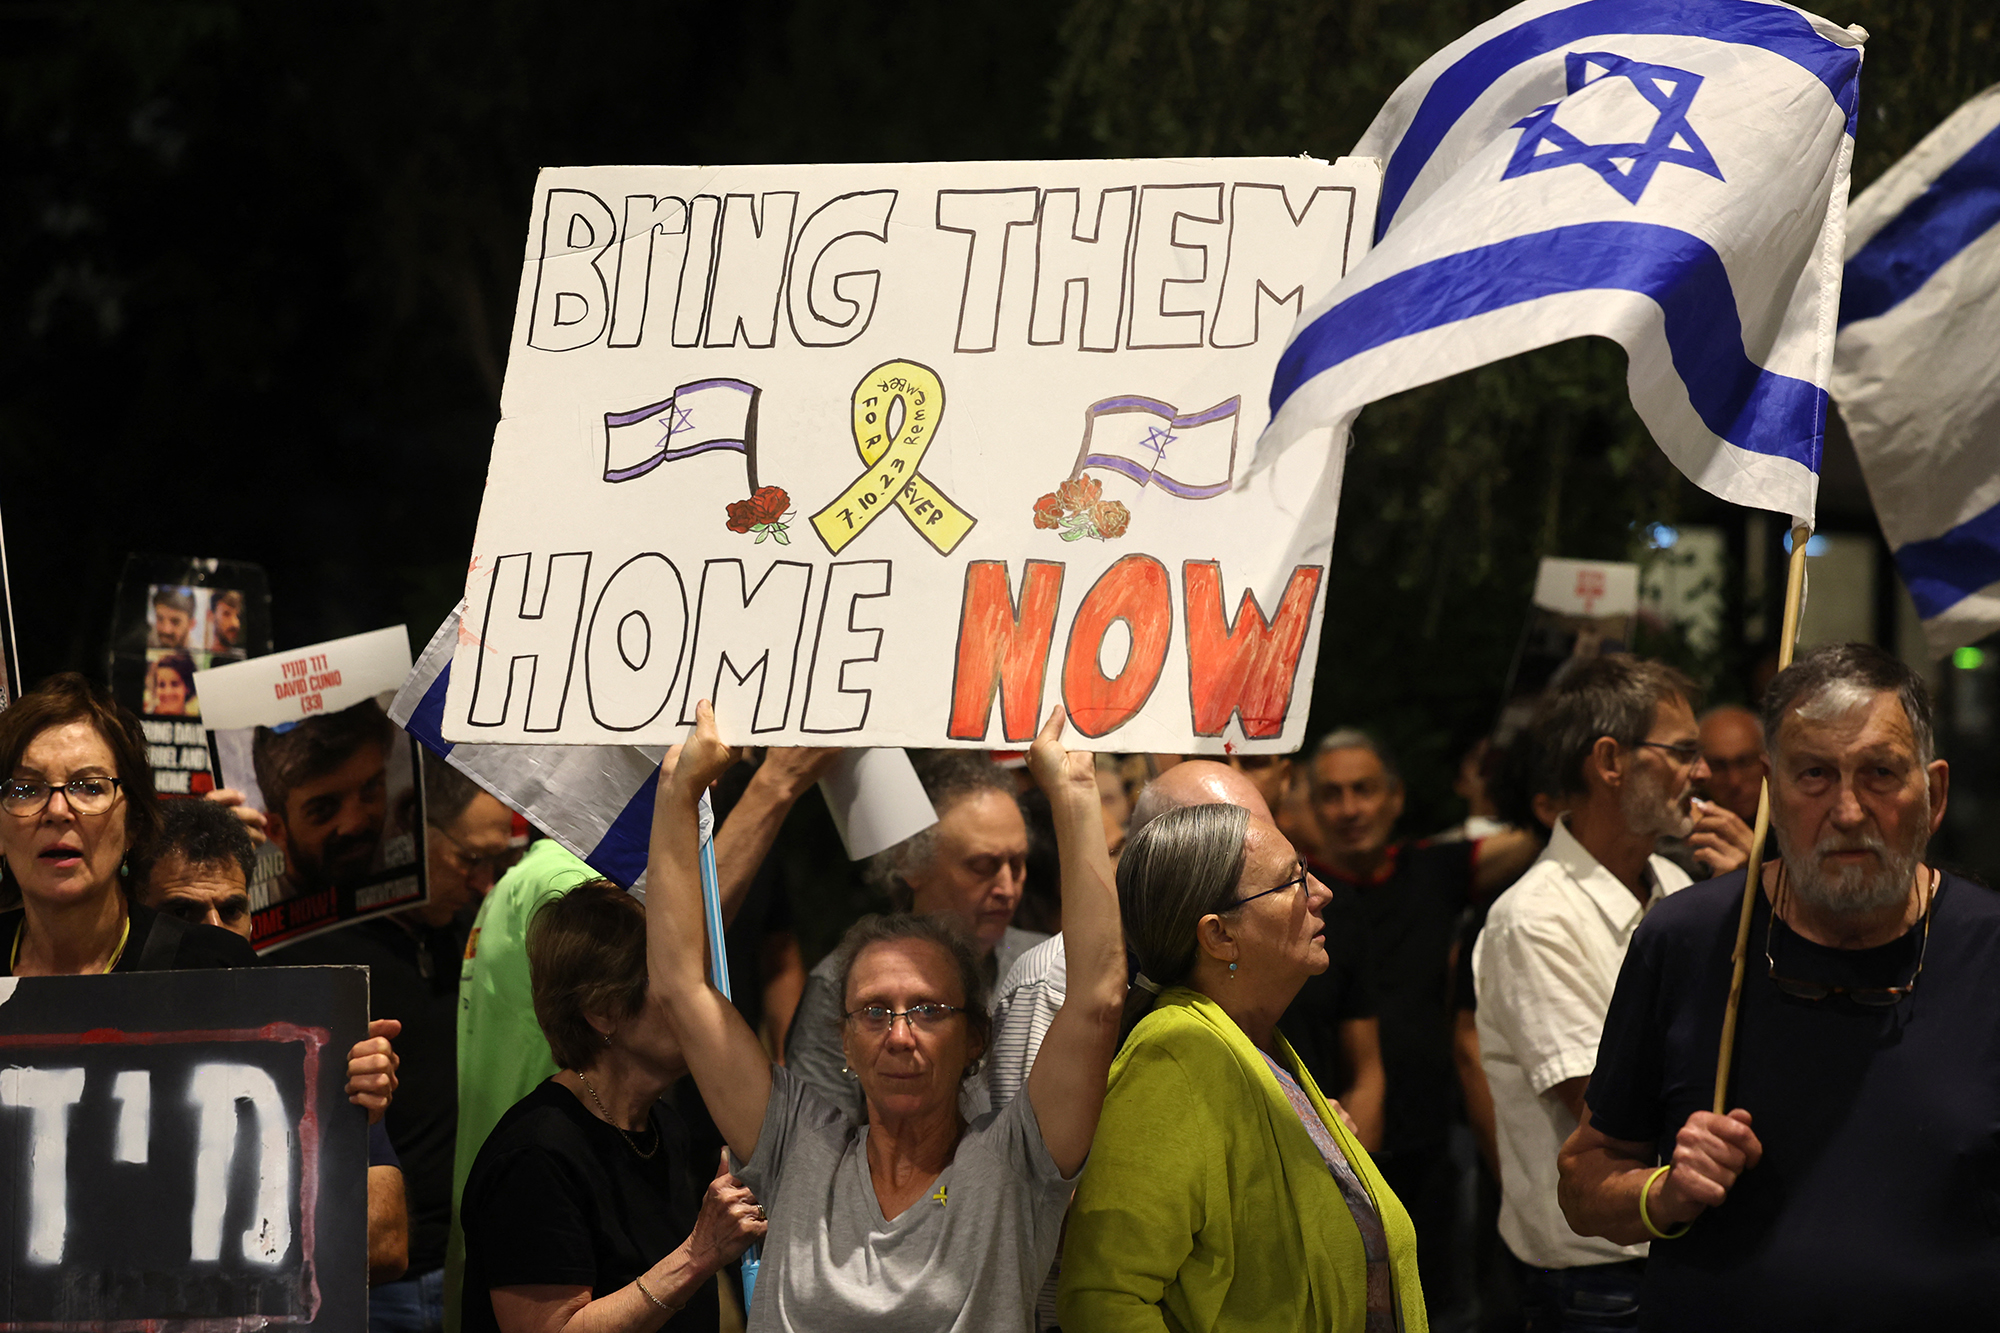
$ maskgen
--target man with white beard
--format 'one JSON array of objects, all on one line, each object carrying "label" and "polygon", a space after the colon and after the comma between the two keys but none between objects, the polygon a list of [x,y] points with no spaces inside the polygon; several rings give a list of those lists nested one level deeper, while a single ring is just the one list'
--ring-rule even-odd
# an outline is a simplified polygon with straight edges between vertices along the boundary
[{"label": "man with white beard", "polygon": [[1718,1330],[1964,1328],[1990,1326],[2000,1279],[2000,894],[1925,864],[1926,845],[1944,816],[1949,770],[1934,754],[1929,694],[1913,671],[1877,648],[1847,643],[1813,650],[1772,682],[1763,707],[1779,865],[1766,867],[1753,918],[1726,1117],[1710,1110],[1742,886],[1732,875],[1686,889],[1648,916],[1634,937],[1621,972],[1586,1097],[1589,1112],[1561,1153],[1561,1205],[1575,1230],[1623,1244],[1654,1239],[1643,1292],[1647,1328]]},{"label": "man with white beard", "polygon": [[1620,656],[1577,661],[1552,683],[1536,714],[1533,736],[1567,805],[1539,859],[1493,905],[1472,956],[1481,1060],[1492,1098],[1502,1198],[1498,1232],[1519,1266],[1527,1326],[1534,1333],[1637,1329],[1646,1247],[1577,1236],[1566,1223],[1557,1202],[1556,1154],[1578,1123],[1607,1008],[1632,934],[1652,905],[1690,883],[1687,873],[1654,851],[1661,838],[1686,838],[1727,870],[1748,860],[1749,830],[1734,844],[1698,822],[1693,785],[1708,778],[1692,706],[1694,687],[1682,674],[1660,663]]}]

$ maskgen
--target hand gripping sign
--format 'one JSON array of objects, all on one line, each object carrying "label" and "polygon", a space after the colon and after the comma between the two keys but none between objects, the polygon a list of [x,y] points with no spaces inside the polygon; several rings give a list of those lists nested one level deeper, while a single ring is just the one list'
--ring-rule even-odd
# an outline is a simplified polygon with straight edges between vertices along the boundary
[{"label": "hand gripping sign", "polygon": [[874,368],[857,384],[852,401],[853,440],[865,467],[844,492],[812,518],[812,524],[831,554],[839,555],[843,548],[892,506],[900,510],[919,535],[941,555],[949,556],[977,522],[920,473],[919,467],[934,438],[944,410],[944,390],[936,373],[921,364],[897,359]]}]

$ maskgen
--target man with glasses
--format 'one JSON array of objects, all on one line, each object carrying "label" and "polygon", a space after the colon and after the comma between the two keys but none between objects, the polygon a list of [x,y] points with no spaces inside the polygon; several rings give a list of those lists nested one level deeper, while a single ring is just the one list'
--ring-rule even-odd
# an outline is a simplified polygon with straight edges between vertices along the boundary
[{"label": "man with glasses", "polygon": [[513,844],[513,812],[444,761],[425,753],[422,762],[429,898],[425,904],[404,912],[364,920],[286,948],[279,960],[297,964],[361,964],[371,968],[371,1003],[377,1015],[401,1020],[402,1084],[385,1120],[404,1172],[409,1208],[409,1267],[404,1279],[375,1287],[370,1294],[371,1333],[416,1333],[443,1328],[443,1275],[451,1224],[453,1172],[458,1120],[457,1027],[460,971],[475,908],[520,854]]},{"label": "man with glasses", "polygon": [[1575,1230],[1624,1244],[1655,1237],[1644,1293],[1650,1329],[1970,1328],[1989,1325],[2000,1280],[2000,987],[2000,898],[1979,884],[1930,868],[1924,853],[1944,814],[1949,770],[1934,754],[1930,700],[1919,676],[1877,648],[1846,643],[1815,649],[1772,681],[1763,709],[1778,863],[1766,866],[1755,900],[1725,1117],[1710,1111],[1743,884],[1734,874],[1679,893],[1640,926],[1621,971],[1586,1098],[1589,1113],[1561,1152],[1561,1203]]},{"label": "man with glasses", "polygon": [[[1534,738],[1568,807],[1535,864],[1495,902],[1473,949],[1479,1047],[1493,1106],[1502,1193],[1499,1230],[1519,1269],[1529,1331],[1636,1328],[1645,1248],[1575,1235],[1557,1203],[1556,1153],[1578,1122],[1604,1016],[1632,933],[1651,904],[1689,884],[1689,876],[1655,851],[1661,839],[1686,837],[1695,826],[1693,785],[1707,777],[1691,705],[1693,685],[1677,671],[1655,662],[1617,656],[1580,660],[1553,681],[1534,720]],[[1741,862],[1748,848],[1730,849]]]}]

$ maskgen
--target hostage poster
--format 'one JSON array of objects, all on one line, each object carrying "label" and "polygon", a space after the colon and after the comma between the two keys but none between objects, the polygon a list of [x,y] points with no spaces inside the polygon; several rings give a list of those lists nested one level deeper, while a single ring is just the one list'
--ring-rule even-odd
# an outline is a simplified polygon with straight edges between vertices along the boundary
[{"label": "hostage poster", "polygon": [[271,638],[268,583],[262,567],[242,561],[135,554],[128,556],[115,597],[109,670],[114,697],[141,717],[157,792],[169,796],[201,796],[215,787],[195,677],[198,671],[270,652]]},{"label": "hostage poster", "polygon": [[1083,735],[1120,750],[1294,750],[1302,742],[1343,454],[1329,442],[1288,450],[1270,471],[1247,473],[1277,360],[1293,323],[1364,251],[1380,182],[1375,162],[1279,159],[544,170],[534,195],[506,381],[441,728],[450,742],[667,744],[684,733],[699,698],[712,697],[727,740],[762,745],[1021,746],[1057,700]]},{"label": "hostage poster", "polygon": [[426,897],[422,794],[414,742],[391,722],[386,709],[411,669],[407,632],[399,626],[195,673],[221,783],[244,793],[247,804],[266,813],[269,833],[250,887],[253,944],[263,952],[358,918],[419,905]]}]

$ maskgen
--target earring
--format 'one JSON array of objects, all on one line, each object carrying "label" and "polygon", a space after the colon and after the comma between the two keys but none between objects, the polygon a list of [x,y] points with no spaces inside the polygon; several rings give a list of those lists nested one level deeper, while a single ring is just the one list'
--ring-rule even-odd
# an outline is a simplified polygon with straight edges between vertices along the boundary
[{"label": "earring", "polygon": [[1237,976],[1238,964],[1232,961],[1229,965],[1229,970],[1232,981]]},{"label": "earring", "polygon": [[129,860],[122,861],[119,870],[119,874],[121,878],[125,878],[129,876]]},{"label": "earring", "polygon": [[850,1078],[858,1078],[854,1071],[844,1062],[840,1072],[844,1076]]},{"label": "earring", "polygon": [[608,1048],[612,1043],[612,1034],[608,1032],[603,1035],[603,1044]]}]

